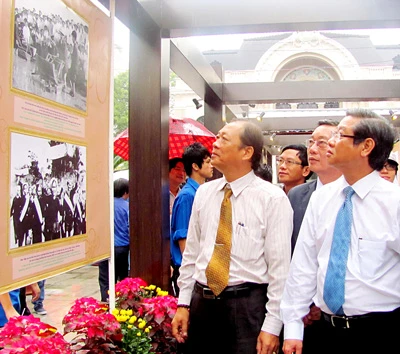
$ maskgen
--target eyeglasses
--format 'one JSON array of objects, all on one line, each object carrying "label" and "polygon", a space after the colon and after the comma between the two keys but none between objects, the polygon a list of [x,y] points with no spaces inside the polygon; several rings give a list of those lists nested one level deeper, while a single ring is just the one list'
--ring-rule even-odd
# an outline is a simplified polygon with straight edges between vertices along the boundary
[{"label": "eyeglasses", "polygon": [[307,148],[311,148],[315,143],[317,147],[317,148],[322,149],[326,149],[328,145],[328,142],[325,140],[318,140],[308,139],[306,140]]},{"label": "eyeglasses", "polygon": [[382,170],[385,169],[388,171],[394,171],[398,168],[396,166],[386,163],[385,163],[382,169]]},{"label": "eyeglasses", "polygon": [[302,164],[303,163],[299,162],[292,160],[286,160],[282,158],[277,158],[276,162],[278,166],[280,166],[284,163],[287,165],[285,166],[302,165]]},{"label": "eyeglasses", "polygon": [[356,135],[352,135],[344,134],[338,131],[335,132],[332,132],[332,137],[330,138],[337,140],[341,140],[343,138],[352,138],[354,139],[358,137]]}]

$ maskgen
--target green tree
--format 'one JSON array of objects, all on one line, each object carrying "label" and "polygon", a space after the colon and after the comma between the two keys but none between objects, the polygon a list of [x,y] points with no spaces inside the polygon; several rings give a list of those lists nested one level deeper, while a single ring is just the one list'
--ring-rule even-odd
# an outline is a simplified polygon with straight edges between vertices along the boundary
[{"label": "green tree", "polygon": [[117,75],[114,79],[114,136],[126,129],[128,126],[129,104],[129,72],[128,70]]},{"label": "green tree", "polygon": [[119,156],[115,154],[114,153],[113,165],[113,169],[114,171],[125,170],[129,168],[129,162],[125,160]]},{"label": "green tree", "polygon": [[[129,115],[129,70],[128,70],[115,76],[114,81],[114,137],[123,131],[128,127]],[[128,162],[116,155],[114,155],[114,171],[119,170],[128,169]],[[176,84],[177,76],[174,72],[170,70],[170,86],[174,88]]]}]

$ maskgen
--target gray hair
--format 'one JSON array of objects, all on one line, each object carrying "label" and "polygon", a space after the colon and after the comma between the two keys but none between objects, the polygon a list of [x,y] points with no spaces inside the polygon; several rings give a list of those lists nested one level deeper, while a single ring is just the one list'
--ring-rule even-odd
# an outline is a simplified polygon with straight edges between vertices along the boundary
[{"label": "gray hair", "polygon": [[369,165],[375,170],[381,170],[389,155],[393,148],[396,137],[396,133],[393,127],[385,118],[374,112],[368,109],[357,108],[346,111],[346,116],[350,116],[354,118],[358,118],[361,120],[353,127],[353,132],[355,136],[354,143],[355,145],[359,144],[366,139],[370,138],[374,140],[375,146],[368,157]]}]

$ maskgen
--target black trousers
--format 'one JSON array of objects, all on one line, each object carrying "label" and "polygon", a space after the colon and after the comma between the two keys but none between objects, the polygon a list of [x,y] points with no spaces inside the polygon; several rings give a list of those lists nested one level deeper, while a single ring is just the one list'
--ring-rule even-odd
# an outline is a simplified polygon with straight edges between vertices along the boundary
[{"label": "black trousers", "polygon": [[171,278],[170,280],[171,284],[171,288],[172,292],[171,295],[173,295],[175,297],[179,297],[179,289],[177,281],[179,277],[180,273],[179,268],[180,268],[179,266],[171,265],[173,269],[173,273]]},{"label": "black trousers", "polygon": [[321,322],[320,341],[321,345],[320,349],[320,353],[333,354],[384,353],[391,353],[398,352],[398,347],[397,336],[399,332],[400,314],[400,309],[391,312],[373,315],[355,320],[356,322],[349,322],[349,328],[346,326],[333,326],[331,321],[324,317]]},{"label": "black trousers", "polygon": [[206,299],[198,292],[194,291],[191,302],[187,346],[184,354],[256,354],[257,339],[265,318],[267,297],[267,285],[262,285],[253,288],[242,297],[240,293],[237,297],[230,297],[218,299]]},{"label": "black trousers", "polygon": [[[322,319],[315,321],[304,329],[303,345],[303,349],[302,354],[320,354],[322,349],[325,344],[323,338],[324,324]],[[283,341],[280,343],[283,344]]]},{"label": "black trousers", "polygon": [[[115,258],[115,282],[120,281],[128,277],[129,267],[129,246],[114,246]],[[109,278],[108,259],[99,263],[99,284],[101,296],[101,301],[105,303],[108,299],[109,282]]]}]

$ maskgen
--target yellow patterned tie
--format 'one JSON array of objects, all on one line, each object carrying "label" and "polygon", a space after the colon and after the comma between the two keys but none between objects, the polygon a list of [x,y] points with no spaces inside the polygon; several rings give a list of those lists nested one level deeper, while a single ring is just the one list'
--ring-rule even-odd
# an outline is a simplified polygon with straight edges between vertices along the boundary
[{"label": "yellow patterned tie", "polygon": [[213,253],[206,270],[207,284],[217,297],[224,289],[228,285],[230,261],[232,238],[232,210],[230,198],[232,194],[232,191],[227,183],[224,188],[224,198],[221,204],[220,219]]}]

